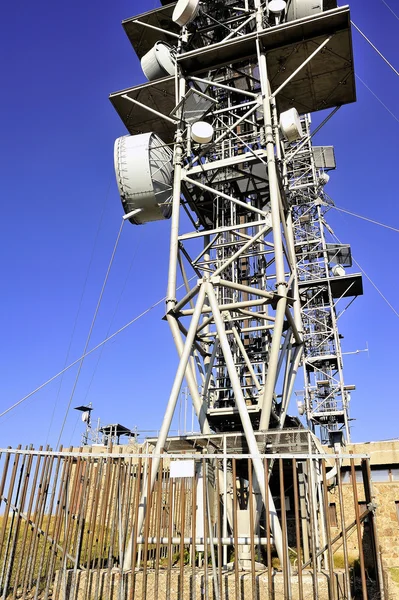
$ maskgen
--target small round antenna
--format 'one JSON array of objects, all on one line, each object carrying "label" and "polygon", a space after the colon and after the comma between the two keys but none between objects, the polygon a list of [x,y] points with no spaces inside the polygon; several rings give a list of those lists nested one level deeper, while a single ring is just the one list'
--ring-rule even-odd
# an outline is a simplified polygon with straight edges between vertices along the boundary
[{"label": "small round antenna", "polygon": [[325,186],[329,181],[330,180],[330,176],[325,172],[324,171],[320,173],[319,178],[319,183],[321,186]]},{"label": "small round antenna", "polygon": [[286,8],[286,4],[285,0],[271,0],[268,5],[268,8],[270,12],[274,15],[275,19],[275,23],[277,26],[280,22],[282,14],[285,10]]},{"label": "small round antenna", "polygon": [[191,136],[193,140],[197,143],[201,144],[205,144],[209,143],[212,139],[214,134],[214,130],[211,124],[204,121],[198,121],[192,125]]},{"label": "small round antenna", "polygon": [[279,15],[284,11],[286,7],[286,3],[285,0],[271,0],[268,5],[269,11],[273,13],[274,14]]}]

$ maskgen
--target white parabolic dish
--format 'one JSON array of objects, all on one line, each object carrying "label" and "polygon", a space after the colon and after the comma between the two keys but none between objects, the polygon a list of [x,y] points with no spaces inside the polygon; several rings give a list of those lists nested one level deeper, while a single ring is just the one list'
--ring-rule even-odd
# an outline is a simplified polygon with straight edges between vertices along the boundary
[{"label": "white parabolic dish", "polygon": [[295,108],[292,108],[280,114],[280,128],[285,138],[290,142],[292,142],[302,138],[303,136],[302,126],[300,120],[298,112]]},{"label": "white parabolic dish", "polygon": [[287,13],[287,20],[290,21],[310,16],[323,11],[323,0],[291,0],[288,6]]},{"label": "white parabolic dish", "polygon": [[172,19],[174,22],[183,27],[192,21],[196,16],[198,12],[199,8],[200,0],[178,0],[178,1],[173,12]]},{"label": "white parabolic dish", "polygon": [[129,220],[135,224],[143,224],[148,222],[161,220],[169,218],[171,214],[171,194],[172,190],[173,154],[169,147],[153,132],[132,136],[124,136],[117,139],[114,148],[114,161],[117,183],[124,210],[126,214],[136,210],[140,210]]},{"label": "white parabolic dish", "polygon": [[141,66],[145,75],[150,82],[167,76],[174,75],[175,71],[175,60],[172,48],[167,43],[158,41],[153,47],[153,48],[144,55],[141,60]]}]

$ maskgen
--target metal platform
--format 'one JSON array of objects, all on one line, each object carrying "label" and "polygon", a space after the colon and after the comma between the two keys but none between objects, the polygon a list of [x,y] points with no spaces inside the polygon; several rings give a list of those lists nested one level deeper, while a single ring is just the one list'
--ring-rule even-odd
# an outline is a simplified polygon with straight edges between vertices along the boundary
[{"label": "metal platform", "polygon": [[[277,89],[287,78],[328,36],[332,36],[326,47],[310,61],[307,65],[277,96],[278,110],[283,111],[295,106],[299,112],[312,112],[356,101],[353,58],[351,43],[350,16],[348,7],[341,7],[318,15],[264,30],[259,36],[267,56],[272,91]],[[173,123],[158,118],[143,108],[131,103],[124,94],[166,115],[170,114],[174,107],[174,77],[169,77],[111,94],[110,100],[130,133],[134,134],[152,131],[163,137],[165,142],[172,142],[175,129]],[[178,62],[184,72],[199,75],[219,66],[239,62],[256,56],[256,34],[249,34],[242,37],[191,51],[178,56]],[[173,31],[174,23],[167,20],[173,8],[169,6],[123,22],[124,26],[139,58],[148,50],[156,40],[168,38],[161,32],[143,27],[136,20],[162,23],[162,28],[168,27]]]},{"label": "metal platform", "polygon": [[336,423],[344,424],[345,420],[345,412],[338,410],[334,411],[334,410],[329,409],[325,412],[321,411],[312,413],[312,419],[321,423],[325,423],[331,421],[332,417]]},{"label": "metal platform", "polygon": [[158,8],[122,21],[122,25],[137,55],[140,59],[154,46],[157,41],[161,41],[171,43],[175,37],[154,29],[140,25],[137,21],[178,34],[181,32],[181,28],[172,21],[172,15],[175,4],[170,4],[162,8]]},{"label": "metal platform", "polygon": [[151,82],[111,94],[110,100],[114,107],[130,134],[135,134],[153,132],[158,135],[167,143],[173,142],[175,131],[175,127],[172,123],[162,119],[143,108],[134,104],[122,96],[126,95],[168,116],[175,107],[175,82],[173,77],[168,77],[155,82]]},{"label": "metal platform", "polygon": [[[232,453],[245,454],[249,452],[246,440],[243,433],[239,433],[212,434],[208,435],[198,434],[193,434],[182,436],[169,437],[166,442],[165,449],[165,453],[202,452],[205,448],[210,453]],[[321,452],[321,446],[319,441],[310,430],[299,427],[286,429],[278,431],[259,432],[255,432],[256,442],[261,453],[289,453],[293,454],[310,453],[315,454]],[[147,442],[155,445],[157,438],[147,438]]]},{"label": "metal platform", "polygon": [[322,355],[311,357],[306,357],[306,364],[309,371],[315,368],[320,369],[325,363],[329,364],[331,368],[338,369],[338,357],[334,354],[330,354],[328,355]]},{"label": "metal platform", "polygon": [[363,290],[362,273],[356,273],[354,274],[350,274],[339,277],[335,277],[315,279],[299,282],[299,289],[320,287],[329,283],[331,287],[331,291],[334,298],[353,297],[363,295]]},{"label": "metal platform", "polygon": [[[352,51],[349,7],[342,7],[315,16],[284,24],[265,30],[259,34],[259,38],[266,52],[272,92],[278,88],[297,67],[304,62],[325,39],[331,35],[331,40],[323,51],[309,62],[306,68],[288,84],[282,93],[277,96],[278,110],[283,111],[295,106],[300,113],[316,111],[356,101],[353,58]],[[182,54],[178,58],[178,62],[187,73],[198,74],[209,69],[251,58],[256,52],[256,34],[250,34],[239,38]]]}]

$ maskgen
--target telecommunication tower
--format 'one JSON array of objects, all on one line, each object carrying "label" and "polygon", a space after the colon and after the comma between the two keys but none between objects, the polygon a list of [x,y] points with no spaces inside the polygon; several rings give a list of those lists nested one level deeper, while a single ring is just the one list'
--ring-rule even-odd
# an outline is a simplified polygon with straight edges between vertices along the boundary
[{"label": "telecommunication tower", "polygon": [[[343,386],[341,353],[336,326],[335,302],[349,281],[338,269],[331,275],[332,255],[338,267],[343,264],[344,248],[330,248],[325,240],[323,227],[324,197],[320,189],[327,165],[318,165],[311,140],[308,118],[299,116],[324,109],[332,109],[355,100],[355,92],[349,8],[336,6],[336,0],[183,0],[170,4],[164,0],[159,8],[122,22],[149,82],[111,95],[111,101],[130,133],[115,142],[115,163],[118,185],[126,217],[136,225],[170,218],[170,251],[166,315],[180,360],[154,453],[151,486],[157,473],[157,459],[165,445],[182,384],[186,380],[203,436],[236,432],[254,459],[254,492],[262,505],[269,503],[274,544],[281,557],[283,540],[271,493],[267,494],[262,460],[256,458],[267,448],[267,432],[300,423],[286,415],[299,365],[304,361],[306,377],[305,410],[310,426],[335,430],[346,425],[347,389]],[[182,296],[177,293],[178,272],[186,287]],[[358,278],[351,285],[353,295],[360,285]]]},{"label": "telecommunication tower", "polygon": [[326,221],[326,215],[331,208],[332,202],[325,192],[325,186],[329,180],[328,172],[336,167],[333,147],[317,147],[312,145],[309,116],[305,115],[302,122],[306,138],[304,143],[294,144],[287,148],[287,187],[292,209],[297,273],[304,333],[304,346],[303,369],[305,382],[303,396],[298,402],[300,414],[305,414],[309,428],[318,433],[322,443],[335,443],[350,442],[349,411],[350,391],[355,389],[355,385],[344,385],[343,364],[339,330],[337,323],[339,317],[337,307],[343,301],[352,300],[363,293],[361,273],[347,274],[345,268],[352,266],[351,250],[349,245],[326,241],[330,229]]}]

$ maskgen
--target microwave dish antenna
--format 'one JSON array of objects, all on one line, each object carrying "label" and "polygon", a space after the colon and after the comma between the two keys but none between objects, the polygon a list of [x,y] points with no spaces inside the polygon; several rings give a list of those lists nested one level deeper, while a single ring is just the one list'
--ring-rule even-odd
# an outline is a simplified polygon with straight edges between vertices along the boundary
[{"label": "microwave dish antenna", "polygon": [[197,15],[199,10],[200,2],[199,0],[178,0],[178,1],[173,12],[172,19],[173,21],[182,27],[188,25]]},{"label": "microwave dish antenna", "polygon": [[288,4],[286,15],[287,21],[294,21],[302,18],[314,16],[314,15],[337,6],[336,0],[292,0]]},{"label": "microwave dish antenna", "polygon": [[158,41],[141,59],[141,66],[144,74],[150,82],[168,76],[174,75],[175,71],[175,54],[173,48],[165,42]]},{"label": "microwave dish antenna", "polygon": [[303,137],[303,133],[302,126],[299,114],[295,108],[292,108],[280,114],[280,128],[283,135],[289,143],[299,140]]},{"label": "microwave dish antenna", "polygon": [[114,148],[114,163],[118,188],[124,210],[126,214],[137,211],[129,220],[134,224],[144,224],[148,222],[168,219],[171,214],[171,204],[173,160],[173,153],[155,133],[146,133],[133,136],[122,136],[116,140]]}]

